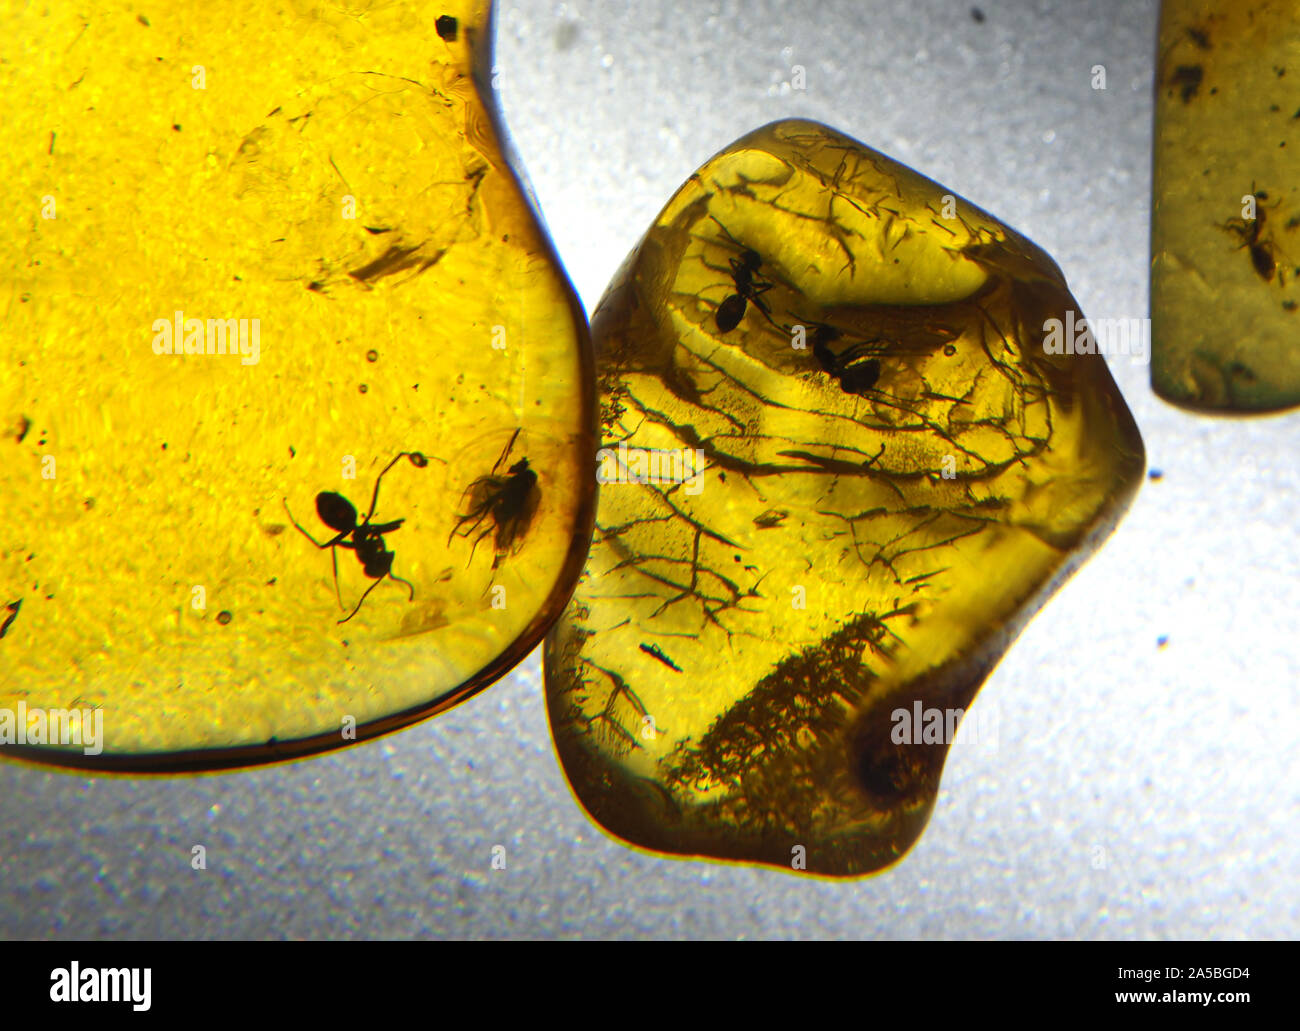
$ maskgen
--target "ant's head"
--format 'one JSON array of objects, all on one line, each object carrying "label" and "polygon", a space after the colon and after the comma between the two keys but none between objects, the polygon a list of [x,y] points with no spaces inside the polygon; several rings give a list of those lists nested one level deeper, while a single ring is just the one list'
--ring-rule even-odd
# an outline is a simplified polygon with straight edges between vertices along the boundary
[{"label": "ant's head", "polygon": [[529,470],[529,463],[527,458],[523,458],[510,467],[509,473],[513,475],[518,475]]},{"label": "ant's head", "polygon": [[840,331],[836,328],[832,326],[815,322],[813,336],[815,342],[825,344],[837,340],[841,335]]},{"label": "ant's head", "polygon": [[320,492],[316,498],[316,507],[319,517],[324,524],[337,532],[343,533],[353,531],[357,525],[357,512],[353,505],[343,496],[334,492]]},{"label": "ant's head", "polygon": [[755,251],[751,249],[746,249],[741,254],[739,259],[742,265],[752,272],[757,272],[762,263],[761,256]]}]

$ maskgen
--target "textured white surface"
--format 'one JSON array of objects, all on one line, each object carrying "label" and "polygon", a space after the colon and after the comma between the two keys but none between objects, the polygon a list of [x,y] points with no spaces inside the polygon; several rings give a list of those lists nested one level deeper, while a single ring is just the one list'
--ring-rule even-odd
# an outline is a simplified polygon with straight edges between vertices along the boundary
[{"label": "textured white surface", "polygon": [[[1300,937],[1300,761],[1300,607],[1297,603],[1300,415],[1247,421],[1202,419],[1164,405],[1149,392],[1146,369],[1119,358],[1111,364],[1163,480],[1147,483],[1121,529],[1031,624],[979,695],[999,712],[999,747],[953,750],[931,824],[915,849],[895,870],[861,882],[811,882],[787,873],[650,857],[606,839],[573,802],[552,751],[535,655],[520,672],[449,714],[388,738],[316,760],[242,773],[168,779],[90,778],[0,762],[0,932],[7,936],[247,937],[401,936]],[[561,254],[590,311],[609,277],[673,191],[706,158],[751,128],[788,115],[820,119],[918,169],[1023,231],[1057,259],[1084,311],[1094,317],[1146,316],[1154,2],[979,2],[987,20],[976,23],[967,4],[934,0],[575,3],[503,2],[497,32],[505,114]],[[806,68],[807,91],[784,88],[796,63]],[[208,870],[190,870],[190,847],[207,846]],[[1092,65],[1106,65],[1107,91],[1089,89]],[[507,846],[508,869],[490,870],[492,845]]]}]

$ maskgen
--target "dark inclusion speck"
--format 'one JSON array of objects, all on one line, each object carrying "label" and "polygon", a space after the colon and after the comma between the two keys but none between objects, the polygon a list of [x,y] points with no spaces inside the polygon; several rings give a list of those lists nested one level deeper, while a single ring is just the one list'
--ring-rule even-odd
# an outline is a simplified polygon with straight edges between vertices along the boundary
[{"label": "dark inclusion speck", "polygon": [[1180,90],[1181,99],[1186,103],[1190,102],[1198,93],[1203,77],[1203,69],[1201,65],[1181,65],[1176,68],[1170,81],[1170,85]]},{"label": "dark inclusion speck", "polygon": [[455,17],[447,15],[442,15],[436,21],[435,25],[437,33],[444,41],[451,42],[456,42],[458,35],[458,21]]}]

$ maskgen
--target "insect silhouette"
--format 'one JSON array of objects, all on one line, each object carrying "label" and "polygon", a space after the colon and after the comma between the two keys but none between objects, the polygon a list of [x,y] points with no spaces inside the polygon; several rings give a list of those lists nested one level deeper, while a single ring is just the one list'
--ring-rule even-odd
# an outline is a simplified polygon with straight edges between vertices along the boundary
[{"label": "insect silhouette", "polygon": [[641,651],[653,657],[671,669],[677,672],[682,672],[682,668],[675,663],[667,654],[662,651],[658,644],[651,644],[641,643],[639,646]]},{"label": "insect silhouette", "polygon": [[495,533],[493,569],[497,569],[501,561],[527,533],[539,505],[541,494],[537,473],[531,468],[527,458],[521,458],[510,466],[506,472],[501,472],[520,433],[517,428],[489,473],[474,480],[465,491],[462,500],[465,510],[458,516],[447,545],[457,536],[468,538],[476,533],[471,551],[470,563],[479,542]]},{"label": "insect silhouette", "polygon": [[372,523],[382,478],[404,457],[419,469],[427,466],[427,459],[420,452],[401,452],[391,460],[376,478],[370,508],[363,520],[358,524],[356,507],[340,493],[324,491],[316,495],[317,514],[325,525],[335,532],[335,536],[324,542],[317,541],[293,516],[285,499],[284,507],[294,526],[318,548],[331,550],[335,588],[340,607],[344,609],[338,579],[337,548],[346,548],[354,552],[367,577],[376,581],[367,588],[350,613],[336,622],[342,624],[354,617],[370,593],[385,577],[408,586],[408,600],[414,600],[414,587],[410,582],[391,572],[396,553],[389,549],[384,538],[401,527],[406,520],[402,518],[382,523]]},{"label": "insect silhouette", "polygon": [[[744,248],[739,257],[728,258],[735,292],[725,297],[715,312],[715,321],[720,332],[728,332],[736,328],[743,318],[750,302],[770,319],[770,309],[761,296],[775,285],[757,276],[762,264],[761,256],[753,249]],[[715,217],[714,220],[733,243],[740,244]]]},{"label": "insect silhouette", "polygon": [[[1273,279],[1277,267],[1276,260],[1277,248],[1271,237],[1262,238],[1267,215],[1265,209],[1257,206],[1254,219],[1231,219],[1222,225],[1223,228],[1235,234],[1240,241],[1239,247],[1248,249],[1253,268],[1262,280],[1268,282]],[[1268,200],[1268,192],[1255,189],[1252,182],[1252,194],[1257,201]]]},{"label": "insect silhouette", "polygon": [[4,637],[17,617],[22,605],[22,599],[9,603],[5,607],[9,614],[0,625],[0,638]]},{"label": "insect silhouette", "polygon": [[813,350],[815,356],[824,371],[837,381],[844,392],[864,396],[876,385],[881,373],[881,363],[875,355],[882,353],[879,339],[852,345],[839,354],[832,351],[829,344],[841,335],[834,327],[818,324],[812,334]]}]

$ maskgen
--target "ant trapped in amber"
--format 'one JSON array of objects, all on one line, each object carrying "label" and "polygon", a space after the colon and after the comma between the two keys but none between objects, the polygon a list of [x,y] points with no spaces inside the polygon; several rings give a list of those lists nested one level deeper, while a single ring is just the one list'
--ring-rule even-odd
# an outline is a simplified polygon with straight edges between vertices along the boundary
[{"label": "ant trapped in amber", "polygon": [[[762,264],[761,256],[753,249],[743,248],[739,257],[728,258],[735,292],[725,297],[715,312],[715,321],[720,332],[728,332],[736,328],[744,317],[749,303],[753,303],[770,321],[770,309],[760,296],[774,287],[771,282],[758,278],[757,274]],[[736,246],[741,246],[720,221],[713,219]]]},{"label": "ant trapped in amber", "polygon": [[874,355],[882,353],[878,346],[879,340],[874,340],[852,345],[837,356],[829,347],[830,342],[839,339],[840,332],[833,327],[818,323],[812,335],[813,352],[823,370],[838,381],[844,392],[863,396],[875,386],[881,373],[881,364]]},{"label": "ant trapped in amber", "polygon": [[[1278,249],[1271,237],[1263,240],[1262,236],[1266,220],[1266,210],[1255,204],[1255,218],[1230,219],[1220,227],[1235,234],[1240,240],[1239,248],[1248,248],[1253,268],[1266,283],[1272,280],[1277,269],[1276,260]],[[1256,190],[1253,183],[1250,197],[1256,202],[1269,199],[1266,191]]]},{"label": "ant trapped in amber", "polygon": [[517,428],[489,473],[474,480],[465,491],[462,500],[468,507],[458,518],[447,543],[457,536],[468,538],[490,519],[490,524],[475,537],[471,551],[470,562],[479,542],[495,532],[493,569],[497,569],[502,559],[526,534],[539,505],[541,493],[536,472],[531,469],[527,458],[522,458],[509,467],[505,474],[499,473],[521,432]]},{"label": "ant trapped in amber", "polygon": [[340,625],[354,617],[371,591],[386,577],[407,586],[410,600],[414,599],[414,586],[408,581],[392,573],[395,553],[387,548],[384,537],[402,526],[406,519],[401,518],[384,523],[371,523],[382,479],[402,457],[406,457],[416,468],[424,468],[429,462],[420,452],[401,452],[391,460],[376,478],[370,508],[363,520],[358,524],[356,509],[346,497],[335,492],[322,491],[316,495],[316,510],[322,522],[337,534],[324,543],[317,540],[295,520],[285,499],[284,507],[294,526],[318,548],[331,550],[335,586],[340,608],[344,608],[339,587],[336,548],[353,550],[367,577],[376,581],[366,589],[349,615],[337,621]]}]

